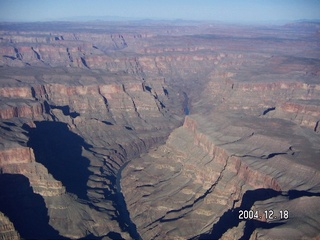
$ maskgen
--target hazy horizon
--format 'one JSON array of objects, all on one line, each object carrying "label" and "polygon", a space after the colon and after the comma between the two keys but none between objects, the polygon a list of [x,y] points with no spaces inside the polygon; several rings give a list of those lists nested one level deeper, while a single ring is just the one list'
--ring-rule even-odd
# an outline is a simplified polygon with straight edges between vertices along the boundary
[{"label": "hazy horizon", "polygon": [[204,0],[180,0],[176,1],[168,0],[159,1],[145,0],[132,1],[126,0],[113,0],[109,1],[97,0],[58,0],[54,1],[50,0],[42,1],[32,0],[28,1],[18,0],[2,0],[0,3],[0,21],[15,22],[57,21],[104,20],[140,20],[144,19],[163,20],[172,20],[179,19],[184,20],[207,21],[215,21],[241,23],[278,22],[293,21],[304,19],[311,20],[320,19],[320,1],[314,0],[284,0],[280,1],[272,0],[267,1],[257,0],[245,0],[241,1],[233,0],[224,1]]}]

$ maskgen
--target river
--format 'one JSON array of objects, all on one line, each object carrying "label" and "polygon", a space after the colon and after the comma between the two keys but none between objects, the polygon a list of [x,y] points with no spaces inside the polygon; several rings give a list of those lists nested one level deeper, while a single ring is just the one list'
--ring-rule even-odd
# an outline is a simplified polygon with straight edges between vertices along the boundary
[{"label": "river", "polygon": [[[128,231],[130,235],[133,239],[142,240],[142,239],[137,230],[136,226],[131,220],[124,197],[121,190],[121,176],[122,170],[126,167],[129,162],[130,161],[127,162],[121,166],[116,176],[116,181],[117,195],[116,199],[117,201],[116,203],[117,209],[119,213],[119,217],[120,225],[123,229],[124,230]],[[190,101],[188,96],[184,91],[183,93],[184,99],[183,104],[183,108],[185,115],[189,115],[190,111],[189,104],[190,106]]]},{"label": "river", "polygon": [[183,108],[185,115],[189,115],[190,114],[190,110],[189,106],[190,104],[188,95],[184,92],[183,93],[184,99],[183,104]]}]

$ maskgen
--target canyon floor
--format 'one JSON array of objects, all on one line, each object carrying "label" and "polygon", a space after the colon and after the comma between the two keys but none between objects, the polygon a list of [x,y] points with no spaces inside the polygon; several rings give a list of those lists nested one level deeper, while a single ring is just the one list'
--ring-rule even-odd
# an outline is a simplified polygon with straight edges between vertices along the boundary
[{"label": "canyon floor", "polygon": [[0,23],[0,239],[279,239],[320,239],[320,24],[315,22],[296,22],[283,25],[258,25],[252,26],[197,22],[102,22],[73,23],[67,22],[27,23]]}]

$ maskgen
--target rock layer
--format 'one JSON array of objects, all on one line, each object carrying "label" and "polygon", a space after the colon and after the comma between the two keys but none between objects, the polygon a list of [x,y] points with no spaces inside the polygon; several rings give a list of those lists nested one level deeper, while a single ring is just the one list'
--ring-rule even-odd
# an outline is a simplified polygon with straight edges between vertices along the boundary
[{"label": "rock layer", "polygon": [[[319,163],[320,155],[319,123],[320,119],[318,103],[320,95],[319,74],[318,23],[289,24],[284,26],[228,26],[211,24],[193,25],[133,25],[105,23],[87,23],[3,24],[1,26],[0,51],[0,119],[0,168],[1,188],[0,209],[7,217],[3,216],[4,227],[0,232],[6,238],[57,238],[89,238],[102,237],[106,239],[134,238],[153,239],[237,239],[241,238],[260,239],[319,238],[318,200],[320,189]],[[285,220],[265,219],[239,220],[238,210],[258,209],[262,213],[265,209],[284,210],[286,205],[291,217]],[[35,221],[29,223],[30,213],[35,212]],[[36,231],[38,224],[44,231]],[[22,217],[17,217],[21,206]]]},{"label": "rock layer", "polygon": [[19,234],[17,232],[14,227],[12,222],[2,213],[0,213],[0,233],[1,239],[6,240],[19,240],[20,238]]}]

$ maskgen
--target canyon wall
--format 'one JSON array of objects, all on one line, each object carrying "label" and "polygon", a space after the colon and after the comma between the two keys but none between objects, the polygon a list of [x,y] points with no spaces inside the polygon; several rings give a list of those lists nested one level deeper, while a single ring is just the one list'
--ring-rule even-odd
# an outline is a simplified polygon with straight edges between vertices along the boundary
[{"label": "canyon wall", "polygon": [[[123,172],[122,188],[132,217],[143,239],[174,239],[178,238],[189,239],[207,232],[207,237],[203,236],[199,238],[210,239],[227,235],[228,227],[219,236],[214,233],[220,231],[218,223],[223,215],[232,209],[245,209],[245,196],[248,192],[261,190],[261,193],[251,196],[252,206],[254,208],[254,198],[260,194],[268,198],[271,190],[275,194],[285,193],[293,189],[310,192],[318,197],[320,188],[320,180],[319,167],[315,160],[309,157],[310,165],[306,166],[308,160],[301,162],[301,158],[294,158],[291,151],[297,147],[303,148],[297,143],[298,139],[290,139],[286,141],[285,130],[282,136],[272,135],[272,138],[268,136],[273,130],[265,125],[263,133],[259,127],[253,123],[240,128],[239,119],[231,121],[220,115],[219,117],[208,116],[204,119],[197,116],[187,116],[183,126],[173,131],[169,137],[165,145],[161,146],[138,159],[129,163]],[[287,230],[280,230],[274,237],[284,239],[290,228],[292,232],[296,228],[288,223],[286,226]],[[292,216],[298,214],[296,208],[287,206]],[[225,221],[237,221],[239,214],[235,212],[230,219]],[[316,236],[319,229],[315,228],[310,231],[310,236]],[[317,211],[318,204],[308,206],[314,211]],[[245,225],[236,232],[240,238]],[[299,229],[296,236],[303,237],[303,230]],[[259,206],[259,210],[262,214],[267,206]],[[316,147],[319,143],[308,142],[312,147]],[[274,203],[273,210],[280,208]],[[224,128],[224,124],[229,125],[231,129]],[[224,222],[224,227],[228,226],[228,222]]]},{"label": "canyon wall", "polygon": [[[28,87],[10,86],[3,86],[1,94],[2,99],[6,99],[1,110],[1,136],[2,148],[0,152],[1,174],[24,175],[32,189],[30,195],[44,198],[43,206],[49,217],[49,225],[58,230],[59,235],[70,238],[80,238],[92,234],[96,236],[103,236],[113,232],[126,238],[130,236],[127,232],[125,224],[121,222],[115,201],[117,192],[115,184],[116,174],[122,164],[164,141],[171,130],[181,124],[183,111],[182,100],[162,79],[157,80],[143,81],[132,77],[130,83],[125,80],[96,80],[96,84],[89,81],[94,77],[88,77],[89,82],[85,84],[63,84],[59,83],[59,76],[44,76],[50,79],[50,83],[41,83],[41,79]],[[20,231],[23,237],[33,237],[31,232],[19,226]],[[14,217],[14,213],[3,207],[2,211],[9,215]],[[53,237],[50,235],[37,235],[37,237]],[[41,234],[52,234],[51,230]],[[10,195],[4,197],[4,201],[9,199]],[[58,79],[58,83],[54,83],[54,79]],[[15,200],[11,199],[13,205]]]},{"label": "canyon wall", "polygon": [[[316,30],[320,25],[313,23],[304,28],[294,25],[266,27],[229,26],[205,24],[199,26],[151,25],[116,25],[109,23],[88,23],[85,28],[79,23],[13,24],[2,23],[0,43],[0,177],[1,237],[5,239],[42,238],[164,239],[276,239],[286,239],[289,231],[292,239],[319,237],[318,199],[320,190],[319,157],[319,121],[320,73]],[[258,209],[261,213],[270,208],[276,211],[289,209],[290,219],[268,219],[263,215],[257,219],[239,220],[239,210]]]}]

